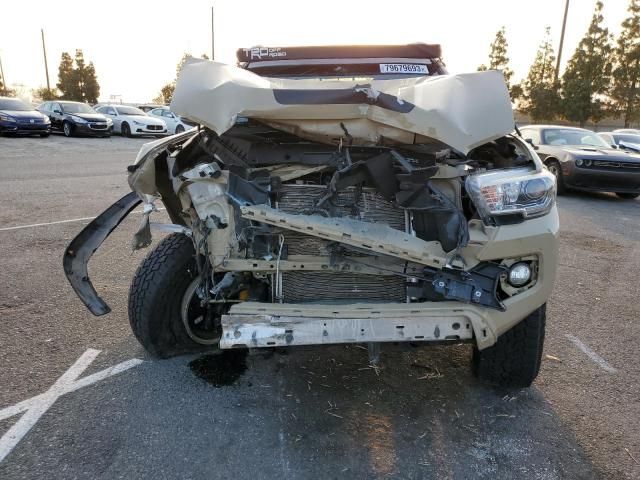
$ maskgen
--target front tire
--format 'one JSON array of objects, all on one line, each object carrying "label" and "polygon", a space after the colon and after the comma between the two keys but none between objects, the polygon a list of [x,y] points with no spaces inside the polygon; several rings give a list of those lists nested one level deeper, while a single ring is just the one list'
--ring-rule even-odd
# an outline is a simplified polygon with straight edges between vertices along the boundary
[{"label": "front tire", "polygon": [[616,194],[619,198],[624,199],[631,200],[637,198],[640,194],[638,193],[630,193],[620,192],[616,192]]},{"label": "front tire", "polygon": [[73,125],[69,122],[65,121],[63,124],[63,132],[66,137],[72,137],[74,132],[74,130]]},{"label": "front tire", "polygon": [[121,133],[123,137],[131,138],[131,130],[128,124],[126,122],[121,125]]},{"label": "front tire", "polygon": [[538,374],[541,362],[544,340],[546,316],[546,304],[540,307],[508,331],[502,334],[494,345],[483,350],[479,350],[475,346],[473,356],[473,373],[482,380],[504,387],[529,387]]},{"label": "front tire", "polygon": [[199,279],[193,243],[189,237],[181,234],[173,234],[164,238],[147,256],[136,271],[129,292],[128,310],[130,323],[134,335],[149,354],[155,357],[164,358],[184,353],[190,353],[215,348],[219,339],[218,325],[212,325],[212,320],[208,317],[206,308],[201,306],[195,294],[194,281],[197,287]]},{"label": "front tire", "polygon": [[184,127],[181,125],[177,125],[175,130],[175,134],[177,134],[181,133],[185,131]]},{"label": "front tire", "polygon": [[549,171],[553,174],[556,179],[557,193],[558,195],[562,195],[566,193],[566,189],[560,164],[557,160],[549,160],[546,164]]}]

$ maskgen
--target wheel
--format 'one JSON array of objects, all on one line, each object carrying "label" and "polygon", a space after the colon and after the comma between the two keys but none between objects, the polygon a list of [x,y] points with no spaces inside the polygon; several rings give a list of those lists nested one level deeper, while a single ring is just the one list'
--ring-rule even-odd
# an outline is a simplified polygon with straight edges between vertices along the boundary
[{"label": "wheel", "polygon": [[121,132],[122,136],[127,137],[131,137],[131,131],[129,126],[126,122],[121,125]]},{"label": "wheel", "polygon": [[70,137],[73,136],[73,125],[69,122],[65,121],[63,124],[63,132],[66,137]]},{"label": "wheel", "polygon": [[42,138],[46,138],[50,136],[50,133],[46,132],[48,133],[41,133],[40,136]]},{"label": "wheel", "polygon": [[177,125],[175,130],[175,134],[177,134],[181,133],[185,131],[185,128],[181,125]]},{"label": "wheel", "polygon": [[511,329],[500,336],[494,345],[483,350],[474,349],[473,358],[473,373],[482,380],[505,387],[529,387],[538,374],[542,355],[544,341],[546,314],[546,304],[536,310]]},{"label": "wheel", "polygon": [[619,198],[624,199],[629,199],[629,200],[637,198],[639,195],[640,197],[640,193],[632,193],[616,192],[616,194]]},{"label": "wheel", "polygon": [[546,164],[549,171],[555,176],[556,180],[557,190],[557,194],[560,195],[566,193],[566,186],[565,188],[561,167],[558,161],[554,160],[549,160]]},{"label": "wheel", "polygon": [[217,303],[211,308],[202,305],[200,283],[193,244],[190,238],[181,234],[173,234],[166,237],[147,256],[136,271],[130,288],[128,307],[129,318],[132,330],[135,336],[149,354],[162,358],[174,355],[216,348],[220,337],[220,316],[228,310],[229,303]]}]

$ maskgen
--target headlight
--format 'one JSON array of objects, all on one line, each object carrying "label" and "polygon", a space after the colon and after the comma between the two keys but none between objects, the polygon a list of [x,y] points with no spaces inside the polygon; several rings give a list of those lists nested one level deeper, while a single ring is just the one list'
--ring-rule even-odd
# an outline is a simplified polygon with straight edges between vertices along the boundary
[{"label": "headlight", "polygon": [[80,124],[84,124],[88,123],[87,120],[84,119],[80,117],[74,116],[72,117],[75,122]]},{"label": "headlight", "polygon": [[140,126],[145,125],[143,124],[145,123],[141,122],[135,120],[132,122],[136,125]]},{"label": "headlight", "polygon": [[107,125],[113,125],[113,122],[111,118],[107,117],[106,120]]},{"label": "headlight", "polygon": [[12,117],[4,114],[0,114],[0,119],[1,121],[12,122],[16,122],[16,120]]},{"label": "headlight", "polygon": [[43,123],[45,124],[49,124],[51,123],[49,117],[48,117],[44,115],[43,116]]},{"label": "headlight", "polygon": [[520,215],[524,218],[531,218],[544,215],[550,211],[555,202],[556,190],[555,177],[546,170],[539,173],[533,173],[528,169],[517,169],[506,171],[498,171],[468,176],[465,183],[467,191],[476,207],[481,218],[488,224],[493,217],[504,215]]}]

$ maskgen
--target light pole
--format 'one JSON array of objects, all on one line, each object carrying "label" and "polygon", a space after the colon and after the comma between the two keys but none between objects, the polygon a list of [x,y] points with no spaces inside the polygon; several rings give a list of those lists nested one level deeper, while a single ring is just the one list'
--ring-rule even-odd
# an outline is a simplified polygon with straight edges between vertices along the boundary
[{"label": "light pole", "polygon": [[0,78],[2,81],[3,92],[2,90],[3,95],[6,95],[7,91],[7,87],[3,70],[1,58],[0,59]]},{"label": "light pole", "polygon": [[47,58],[46,51],[44,35],[44,32],[41,28],[42,43],[45,69],[47,86],[48,95],[51,96],[50,82],[49,77]]},{"label": "light pole", "polygon": [[214,46],[215,48],[213,29],[213,4],[211,7],[211,60],[215,60],[215,51]]},{"label": "light pole", "polygon": [[565,33],[568,12],[569,4],[569,0],[566,0],[564,14],[559,47],[554,78],[554,83],[558,83],[559,72],[562,53]]}]

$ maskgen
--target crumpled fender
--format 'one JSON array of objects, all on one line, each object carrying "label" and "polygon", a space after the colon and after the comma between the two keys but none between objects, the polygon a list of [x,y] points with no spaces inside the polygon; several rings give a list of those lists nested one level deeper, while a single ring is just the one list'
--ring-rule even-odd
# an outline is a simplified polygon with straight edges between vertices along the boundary
[{"label": "crumpled fender", "polygon": [[63,266],[66,277],[77,295],[93,315],[100,316],[108,313],[112,310],[97,293],[88,275],[88,263],[93,254],[105,240],[134,208],[142,202],[140,198],[136,192],[131,192],[121,198],[99,215],[80,232],[70,243],[66,249],[63,258]]}]

